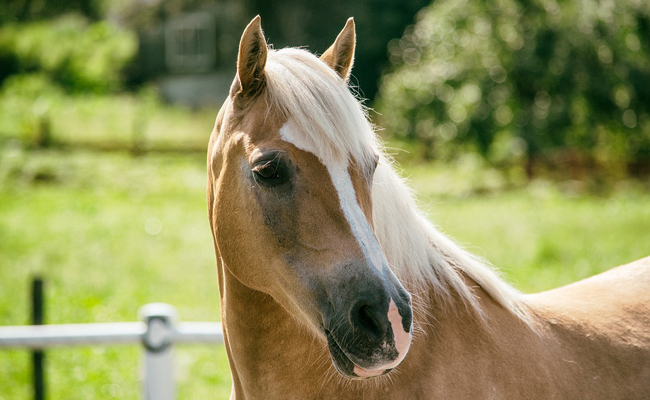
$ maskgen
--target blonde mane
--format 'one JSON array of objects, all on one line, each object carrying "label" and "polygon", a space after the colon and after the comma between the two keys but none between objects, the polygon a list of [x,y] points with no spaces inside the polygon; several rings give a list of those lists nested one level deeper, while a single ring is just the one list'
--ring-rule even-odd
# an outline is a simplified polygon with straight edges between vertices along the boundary
[{"label": "blonde mane", "polygon": [[472,291],[463,278],[463,273],[479,285],[496,301],[512,313],[528,322],[528,316],[521,294],[502,280],[489,265],[464,250],[436,229],[419,211],[408,186],[392,167],[390,159],[385,153],[367,116],[366,110],[352,94],[344,80],[329,67],[312,54],[304,50],[290,48],[277,51],[270,49],[266,66],[267,91],[266,96],[271,105],[280,110],[297,131],[305,134],[310,146],[324,163],[332,162],[343,158],[352,159],[363,165],[374,161],[375,155],[380,154],[380,162],[374,176],[372,194],[375,234],[393,271],[404,282],[408,282],[418,288],[424,288],[429,283],[444,298],[448,299],[453,290],[480,314],[481,309]]}]

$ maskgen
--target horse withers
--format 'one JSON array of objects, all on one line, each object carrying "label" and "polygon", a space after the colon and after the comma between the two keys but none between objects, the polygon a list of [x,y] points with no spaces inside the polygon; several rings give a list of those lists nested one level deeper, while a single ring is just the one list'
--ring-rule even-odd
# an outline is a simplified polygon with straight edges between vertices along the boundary
[{"label": "horse withers", "polygon": [[224,338],[233,380],[232,399],[456,399],[479,398],[508,399],[622,399],[647,398],[650,394],[650,264],[649,258],[554,291],[524,296],[502,281],[490,267],[465,251],[435,229],[418,210],[407,187],[393,169],[361,105],[350,92],[347,83],[353,63],[355,43],[354,21],[350,18],[332,46],[319,58],[302,49],[268,50],[259,16],[246,27],[240,43],[236,78],[218,116],[208,149],[208,207],[216,254]]}]

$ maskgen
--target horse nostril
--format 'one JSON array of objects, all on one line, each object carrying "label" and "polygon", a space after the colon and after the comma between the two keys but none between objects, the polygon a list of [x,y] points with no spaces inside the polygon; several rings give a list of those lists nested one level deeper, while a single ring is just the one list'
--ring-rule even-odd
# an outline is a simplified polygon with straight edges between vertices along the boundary
[{"label": "horse nostril", "polygon": [[360,330],[371,339],[380,340],[386,332],[387,324],[382,322],[381,316],[373,306],[366,304],[360,304],[352,315],[352,322],[354,327]]},{"label": "horse nostril", "polygon": [[359,311],[359,323],[365,328],[369,330],[375,331],[379,330],[379,325],[375,318],[372,314],[369,305],[363,305]]}]

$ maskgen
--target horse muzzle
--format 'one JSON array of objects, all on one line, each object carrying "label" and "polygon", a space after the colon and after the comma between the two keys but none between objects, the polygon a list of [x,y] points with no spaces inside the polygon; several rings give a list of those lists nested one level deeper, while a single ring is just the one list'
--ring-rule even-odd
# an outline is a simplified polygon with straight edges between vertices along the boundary
[{"label": "horse muzzle", "polygon": [[348,318],[328,324],[331,328],[325,330],[329,351],[335,368],[344,376],[350,379],[365,379],[386,374],[399,365],[407,354],[412,338],[412,309],[410,303],[410,295],[400,297],[409,301],[399,300],[400,306],[391,298],[386,301],[387,305],[371,304],[367,301],[359,301],[351,307]]}]

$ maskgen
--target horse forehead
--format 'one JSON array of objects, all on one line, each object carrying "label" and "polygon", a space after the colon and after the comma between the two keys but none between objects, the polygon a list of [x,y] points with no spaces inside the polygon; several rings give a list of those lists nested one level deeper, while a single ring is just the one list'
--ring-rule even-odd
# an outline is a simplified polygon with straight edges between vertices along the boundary
[{"label": "horse forehead", "polygon": [[281,140],[279,131],[286,122],[286,118],[282,117],[276,112],[272,112],[265,103],[265,101],[256,101],[250,108],[241,118],[239,124],[242,131],[244,131],[253,143],[262,143],[266,141]]}]

